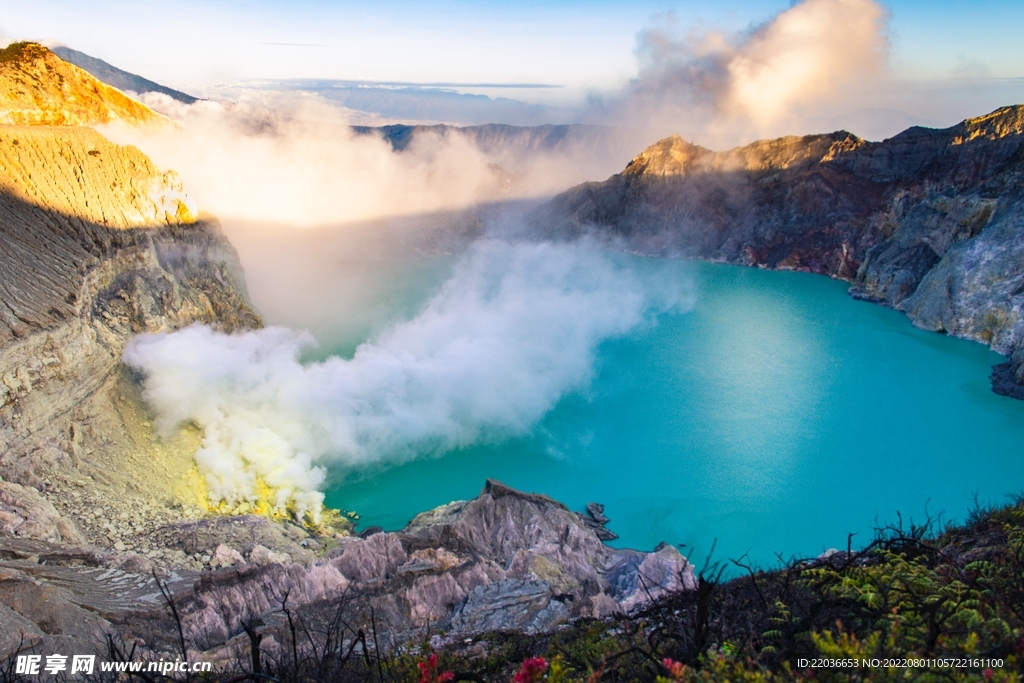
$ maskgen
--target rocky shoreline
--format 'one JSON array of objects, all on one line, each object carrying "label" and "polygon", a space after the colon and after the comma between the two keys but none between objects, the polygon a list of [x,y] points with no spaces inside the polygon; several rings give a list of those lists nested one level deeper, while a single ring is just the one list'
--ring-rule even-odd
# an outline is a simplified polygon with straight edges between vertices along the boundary
[{"label": "rocky shoreline", "polygon": [[567,190],[531,215],[532,233],[542,238],[571,239],[585,233],[636,253],[657,256],[695,258],[774,269],[814,272],[850,282],[852,295],[903,311],[917,327],[975,340],[1008,357],[1008,365],[993,370],[993,390],[1017,398],[1024,396],[1024,197],[1024,106],[1011,106],[942,130],[913,127],[883,142],[870,142],[845,132],[761,141],[725,152],[712,152],[673,136],[650,146],[615,177]]}]

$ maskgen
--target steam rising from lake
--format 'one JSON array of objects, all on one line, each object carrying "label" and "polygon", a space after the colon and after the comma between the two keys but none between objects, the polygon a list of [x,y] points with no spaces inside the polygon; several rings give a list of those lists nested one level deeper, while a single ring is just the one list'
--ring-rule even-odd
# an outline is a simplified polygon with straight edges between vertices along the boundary
[{"label": "steam rising from lake", "polygon": [[136,336],[124,353],[124,362],[144,374],[145,397],[159,414],[158,427],[165,432],[192,421],[203,430],[203,444],[195,456],[213,504],[268,503],[274,508],[318,514],[327,461],[349,466],[404,460],[526,433],[566,394],[585,389],[594,372],[595,350],[603,340],[629,333],[660,312],[688,308],[693,301],[687,282],[677,277],[656,282],[626,267],[621,260],[590,245],[514,244],[487,239],[475,245],[455,267],[453,276],[413,319],[398,323],[359,346],[351,360],[337,357],[304,365],[299,360],[303,348],[315,343],[308,334],[275,327],[229,336],[200,325],[174,333]]},{"label": "steam rising from lake", "polygon": [[[275,509],[318,514],[328,463],[352,466],[405,460],[527,433],[563,396],[586,387],[594,371],[595,350],[603,340],[629,333],[658,311],[690,305],[686,282],[651,282],[592,245],[514,244],[487,239],[474,245],[456,266],[452,277],[416,316],[377,333],[352,356],[303,365],[299,356],[315,341],[308,333],[277,327],[228,336],[200,326],[173,333],[136,337],[124,353],[124,361],[144,374],[146,395],[166,432],[187,421],[203,429],[203,444],[195,456],[214,504],[264,503]],[[380,265],[403,258],[383,228],[381,218],[408,217],[399,232],[470,235],[474,226],[454,211],[501,199],[541,196],[571,184],[571,173],[589,173],[596,161],[573,153],[481,149],[463,134],[422,134],[400,153],[379,135],[354,132],[347,112],[315,97],[291,94],[292,101],[178,104],[156,95],[147,99],[176,121],[160,129],[105,129],[116,142],[137,144],[162,168],[175,168],[203,209],[217,214],[238,246],[254,292],[272,289],[287,308],[305,314],[305,320],[277,319],[297,327],[318,325],[326,296],[336,311],[347,311],[337,290],[326,286],[296,286],[296,282],[332,282],[338,252],[357,255],[361,240],[384,245]],[[662,27],[641,34],[639,75],[603,108],[604,121],[695,133],[704,140],[731,143],[801,125],[796,122],[839,105],[862,84],[883,77],[888,56],[884,11],[874,0],[804,0],[740,36],[712,32],[680,38]],[[314,258],[293,259],[300,251],[279,249],[260,230],[287,235],[310,226],[317,245]],[[300,271],[307,279],[289,282],[291,271]],[[268,258],[256,263],[252,255],[270,251]]]}]

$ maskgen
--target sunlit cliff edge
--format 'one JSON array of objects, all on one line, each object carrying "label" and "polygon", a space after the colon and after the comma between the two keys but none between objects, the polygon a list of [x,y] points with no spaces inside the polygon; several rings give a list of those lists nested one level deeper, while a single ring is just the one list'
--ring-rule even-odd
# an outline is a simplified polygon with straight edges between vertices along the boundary
[{"label": "sunlit cliff edge", "polygon": [[603,182],[584,184],[559,195],[532,216],[534,231],[546,237],[570,237],[586,233],[617,240],[624,248],[644,254],[704,259],[769,268],[816,272],[851,282],[852,294],[904,311],[916,326],[977,340],[1010,357],[1009,364],[996,367],[992,377],[995,391],[1024,398],[1024,175],[1024,106],[1011,106],[945,129],[911,128],[883,142],[868,142],[846,132],[762,141],[724,152],[713,152],[672,136],[645,149],[620,173]]},{"label": "sunlit cliff edge", "polygon": [[[206,503],[192,460],[199,436],[187,429],[166,440],[156,439],[136,384],[119,362],[126,341],[137,332],[175,329],[199,321],[230,330],[261,324],[248,300],[238,258],[213,219],[202,217],[173,172],[161,172],[138,149],[114,145],[90,128],[46,124],[107,122],[115,118],[136,123],[151,121],[152,112],[30,43],[5,49],[0,67],[0,119],[35,125],[0,125],[0,541],[3,558],[14,560],[50,553],[67,556],[52,563],[144,568],[172,547],[153,536],[159,529],[182,522],[202,516]],[[8,652],[22,639],[38,643],[51,632],[70,636],[102,633],[103,618],[82,616],[82,609],[46,583],[5,565],[0,600],[0,651]],[[67,615],[66,623],[39,627],[56,613]]]},{"label": "sunlit cliff edge", "polygon": [[127,491],[148,504],[205,505],[192,466],[187,432],[165,443],[155,440],[133,383],[127,380],[119,359],[125,343],[133,333],[174,329],[199,321],[230,329],[260,325],[249,302],[237,256],[212,219],[198,217],[198,209],[173,171],[161,172],[138,149],[114,145],[91,128],[45,124],[61,122],[151,121],[156,114],[33,43],[19,43],[2,51],[0,64],[1,116],[37,125],[0,125],[0,386],[0,472],[9,493],[22,484],[45,493],[56,506],[49,523],[15,512],[2,518],[3,529],[43,540],[76,540],[131,545],[135,524],[123,530],[110,529],[110,514],[83,514],[88,502],[112,500],[111,514],[133,502]]},{"label": "sunlit cliff edge", "polygon": [[129,124],[150,123],[163,119],[155,112],[116,89],[101,82],[80,68],[62,60],[46,48],[36,43],[23,42],[12,44],[0,51],[0,123],[32,125],[97,125],[119,121]]}]

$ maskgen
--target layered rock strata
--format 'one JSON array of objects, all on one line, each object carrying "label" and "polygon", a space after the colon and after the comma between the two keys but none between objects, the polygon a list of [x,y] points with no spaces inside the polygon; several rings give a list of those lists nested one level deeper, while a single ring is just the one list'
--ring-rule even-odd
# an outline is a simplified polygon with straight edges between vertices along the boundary
[{"label": "layered rock strata", "polygon": [[[228,330],[259,326],[260,320],[249,302],[237,256],[212,219],[200,218],[174,173],[162,173],[135,148],[115,146],[90,128],[1,126],[0,135],[0,359],[0,478],[25,489],[0,498],[0,516],[15,534],[38,539],[146,546],[131,539],[144,535],[170,516],[199,515],[206,502],[191,459],[199,436],[189,429],[163,442],[155,438],[135,383],[119,361],[126,341],[137,332],[175,329],[200,321]],[[42,510],[31,495],[41,495],[65,523],[47,524],[25,510]]]},{"label": "layered rock strata", "polygon": [[853,294],[903,310],[918,327],[981,341],[1011,358],[1007,366],[997,367],[992,386],[999,392],[1024,397],[1024,137],[1024,106],[1013,106],[940,130],[915,127],[883,142],[869,142],[845,132],[763,141],[725,152],[711,152],[674,136],[649,147],[618,174],[601,183],[587,183],[561,194],[531,217],[535,230],[545,236],[571,237],[590,232],[616,241],[624,248],[644,254],[713,260],[761,267],[810,271],[849,281]]}]

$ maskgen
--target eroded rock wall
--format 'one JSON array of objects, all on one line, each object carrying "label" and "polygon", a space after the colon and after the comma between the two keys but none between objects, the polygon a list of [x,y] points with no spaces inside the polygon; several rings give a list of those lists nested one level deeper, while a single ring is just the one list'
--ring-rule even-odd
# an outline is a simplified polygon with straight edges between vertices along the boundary
[{"label": "eroded rock wall", "polygon": [[136,386],[119,361],[126,341],[137,332],[176,329],[200,321],[228,330],[258,326],[261,320],[249,303],[237,255],[212,219],[200,218],[174,174],[161,172],[135,148],[115,146],[90,128],[0,126],[0,465],[0,478],[38,490],[91,541],[107,544],[130,540],[138,523],[111,529],[123,504],[148,501],[158,505],[203,505],[201,484],[191,468],[196,436],[187,430],[163,442],[155,438]]}]

